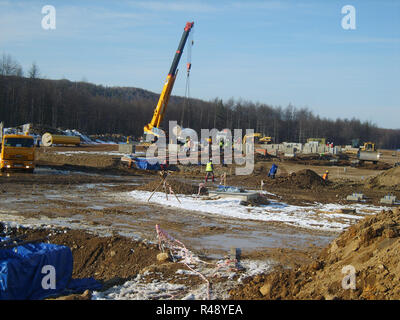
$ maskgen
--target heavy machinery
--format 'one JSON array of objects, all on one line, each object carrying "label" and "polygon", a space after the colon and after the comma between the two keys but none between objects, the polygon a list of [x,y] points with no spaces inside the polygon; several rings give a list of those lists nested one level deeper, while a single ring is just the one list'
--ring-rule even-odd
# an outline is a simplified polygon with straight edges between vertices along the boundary
[{"label": "heavy machinery", "polygon": [[[156,137],[158,138],[162,133],[159,127],[163,119],[168,103],[173,87],[177,74],[178,69],[177,68],[185,46],[187,39],[192,28],[193,28],[194,22],[187,22],[179,44],[178,48],[176,52],[170,69],[165,82],[161,93],[151,121],[144,128],[144,141],[149,141],[150,139],[145,136],[149,135],[153,136],[152,140]],[[187,69],[190,70],[190,63],[188,63]]]},{"label": "heavy machinery", "polygon": [[365,161],[370,161],[374,163],[375,164],[379,161],[380,157],[380,153],[378,152],[376,148],[375,143],[371,142],[365,142],[359,149],[359,150],[357,154],[357,158],[359,161],[361,163]]},{"label": "heavy machinery", "polygon": [[272,142],[272,137],[262,135],[261,133],[256,133],[249,135],[245,135],[243,139],[243,144],[245,144],[247,139],[254,138],[254,144],[268,144]]},{"label": "heavy machinery", "polygon": [[2,138],[1,150],[0,157],[0,171],[4,171],[10,169],[19,169],[33,173],[35,166],[35,153],[34,140],[33,136],[26,134],[5,134]]},{"label": "heavy machinery", "polygon": [[363,151],[376,151],[376,148],[375,143],[371,142],[365,142],[363,146],[360,147],[360,150]]}]

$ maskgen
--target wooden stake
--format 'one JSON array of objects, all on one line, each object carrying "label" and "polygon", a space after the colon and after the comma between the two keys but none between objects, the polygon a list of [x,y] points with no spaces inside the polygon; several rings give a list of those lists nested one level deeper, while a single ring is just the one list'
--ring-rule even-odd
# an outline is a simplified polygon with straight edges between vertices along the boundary
[{"label": "wooden stake", "polygon": [[150,197],[149,197],[147,201],[149,201],[154,194],[158,189],[164,182],[165,178],[162,178],[162,180],[159,185],[155,188]]}]

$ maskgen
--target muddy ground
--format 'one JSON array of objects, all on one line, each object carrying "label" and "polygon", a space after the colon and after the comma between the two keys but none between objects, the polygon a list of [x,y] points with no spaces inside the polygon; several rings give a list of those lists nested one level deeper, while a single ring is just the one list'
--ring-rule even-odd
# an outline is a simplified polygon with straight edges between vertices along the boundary
[{"label": "muddy ground", "polygon": [[[151,192],[160,180],[157,173],[127,168],[121,164],[117,146],[113,145],[96,146],[41,148],[37,150],[38,167],[33,175],[14,172],[1,174],[0,179],[1,219],[9,232],[23,232],[33,239],[50,234],[49,242],[70,246],[74,259],[74,277],[79,278],[91,276],[105,284],[103,290],[131,281],[144,274],[143,282],[148,283],[162,279],[170,284],[186,286],[169,295],[152,297],[157,299],[182,298],[205,283],[199,276],[181,271],[189,269],[178,262],[159,262],[156,257],[159,252],[155,225],[158,224],[171,235],[182,242],[197,256],[213,265],[214,271],[204,270],[214,287],[212,298],[264,298],[258,295],[246,296],[234,291],[238,284],[237,280],[254,277],[251,272],[253,262],[263,262],[266,266],[295,269],[314,263],[324,248],[341,234],[342,229],[328,231],[320,228],[309,228],[271,220],[243,219],[171,206],[164,206],[157,202],[147,201],[148,193],[138,200],[130,199],[132,192],[145,191]],[[354,192],[363,192],[367,197],[365,205],[380,207],[379,199],[390,192],[400,197],[400,187],[395,184],[386,187],[377,176],[384,173],[395,161],[387,151],[385,165],[376,167],[325,166],[320,162],[314,165],[294,160],[258,159],[253,174],[249,176],[234,176],[232,167],[216,166],[216,183],[207,183],[206,188],[217,188],[222,173],[227,173],[227,185],[266,192],[270,200],[290,206],[310,206],[316,204],[334,204],[350,207],[354,204],[346,200],[346,196]],[[169,178],[172,184],[176,180],[177,193],[194,193],[204,178],[204,166],[176,166]],[[234,274],[214,276],[218,261],[226,259],[231,247],[240,248],[243,267],[236,270]],[[268,178],[267,173],[273,162],[278,164],[278,174],[274,180]],[[326,182],[320,178],[327,168],[330,172],[330,179]],[[358,220],[341,218],[348,224],[356,224]],[[134,296],[129,297],[147,299],[153,296]],[[204,298],[204,292],[194,298]],[[265,273],[270,272],[269,267],[265,267]],[[259,273],[264,274],[261,266]]]}]

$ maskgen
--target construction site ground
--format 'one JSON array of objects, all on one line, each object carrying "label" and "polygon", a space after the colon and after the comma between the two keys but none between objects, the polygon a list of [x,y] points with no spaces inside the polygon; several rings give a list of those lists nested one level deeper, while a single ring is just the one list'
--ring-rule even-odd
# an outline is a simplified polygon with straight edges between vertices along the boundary
[{"label": "construction site ground", "polygon": [[[49,236],[49,242],[70,246],[74,259],[74,278],[93,277],[105,284],[101,292],[95,292],[90,297],[100,299],[213,299],[312,298],[326,297],[328,293],[312,294],[311,288],[308,295],[280,294],[261,295],[258,290],[269,280],[266,275],[280,268],[294,270],[310,265],[321,259],[321,251],[350,228],[383,211],[394,210],[396,206],[380,204],[379,200],[390,192],[400,198],[400,183],[387,188],[377,177],[387,171],[378,166],[355,167],[340,165],[332,165],[328,162],[306,163],[302,160],[289,159],[285,160],[256,158],[254,172],[247,176],[235,176],[233,166],[224,167],[216,165],[216,181],[206,183],[207,188],[218,187],[220,175],[227,173],[226,184],[260,192],[270,203],[267,207],[240,203],[234,200],[214,200],[195,196],[199,183],[204,182],[205,166],[177,166],[168,178],[178,198],[158,192],[148,201],[160,179],[157,172],[128,168],[121,163],[117,145],[37,148],[37,167],[34,174],[15,172],[0,173],[1,220],[3,231],[28,234],[30,240]],[[197,259],[192,266],[212,284],[209,291],[205,280],[181,262],[159,262],[156,257],[159,252],[156,224],[186,246]],[[223,265],[232,247],[240,249],[240,260],[235,267]],[[399,160],[389,151],[382,151],[386,170]],[[367,197],[363,203],[347,202],[346,196],[355,192],[362,193]],[[272,163],[279,165],[276,179],[270,179],[267,175]],[[355,296],[343,295],[339,298],[368,298],[372,295],[360,294]],[[329,169],[329,181],[325,182],[319,177]],[[64,299],[84,299],[90,296],[74,295]],[[248,289],[249,283],[258,289]]]}]

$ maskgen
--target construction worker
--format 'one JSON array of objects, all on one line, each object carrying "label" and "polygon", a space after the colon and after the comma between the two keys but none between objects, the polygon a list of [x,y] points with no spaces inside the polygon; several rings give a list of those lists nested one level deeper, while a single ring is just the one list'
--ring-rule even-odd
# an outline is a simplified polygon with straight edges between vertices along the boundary
[{"label": "construction worker", "polygon": [[224,152],[223,151],[224,145],[224,139],[221,139],[219,143],[220,153]]},{"label": "construction worker", "polygon": [[211,157],[212,157],[212,138],[210,135],[208,139],[207,138],[208,148],[209,153],[208,156]]},{"label": "construction worker", "polygon": [[323,180],[328,180],[328,176],[329,172],[327,169],[326,171],[323,175],[323,177],[322,175]]},{"label": "construction worker", "polygon": [[184,145],[184,150],[187,156],[189,155],[191,147],[191,141],[189,137],[188,138],[187,136],[186,141]]},{"label": "construction worker", "polygon": [[166,159],[160,164],[160,166],[162,171],[167,171],[168,169],[168,163]]},{"label": "construction worker", "polygon": [[273,163],[271,168],[270,169],[269,174],[268,172],[268,177],[272,177],[270,178],[275,179],[275,177],[278,167],[277,165]]},{"label": "construction worker", "polygon": [[224,166],[225,166],[224,161],[224,143],[225,145],[224,139],[222,139],[219,141],[220,157],[220,163]]},{"label": "construction worker", "polygon": [[211,175],[212,179],[212,182],[214,182],[214,175],[213,171],[214,167],[213,166],[212,159],[209,159],[209,161],[206,165],[206,171],[205,182],[207,182],[209,176]]}]

